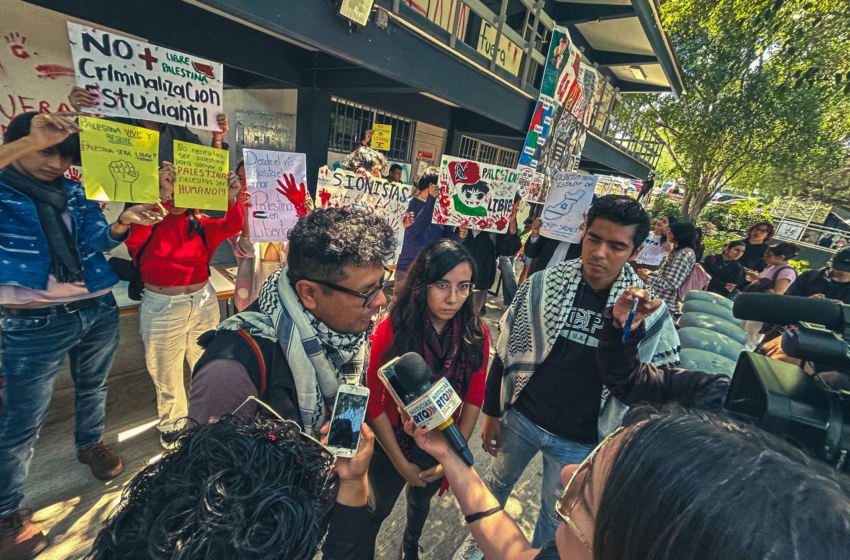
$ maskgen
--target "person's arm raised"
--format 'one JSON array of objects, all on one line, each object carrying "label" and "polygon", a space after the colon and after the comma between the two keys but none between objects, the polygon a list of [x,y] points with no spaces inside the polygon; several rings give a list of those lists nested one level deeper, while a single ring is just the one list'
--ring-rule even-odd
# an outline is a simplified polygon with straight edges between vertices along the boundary
[{"label": "person's arm raised", "polygon": [[473,468],[469,466],[449,447],[442,433],[437,430],[426,431],[415,427],[412,419],[408,419],[405,425],[405,430],[414,437],[417,445],[438,460],[464,515],[468,516],[496,509],[496,512],[479,518],[469,523],[468,527],[480,549],[488,560],[533,560],[540,550],[532,548],[524,534],[516,523],[506,512],[499,510],[500,505]]},{"label": "person's arm raised", "polygon": [[20,158],[60,143],[73,134],[79,132],[80,128],[74,120],[80,114],[71,112],[36,115],[31,121],[29,135],[14,141],[0,145],[0,169],[4,168]]}]

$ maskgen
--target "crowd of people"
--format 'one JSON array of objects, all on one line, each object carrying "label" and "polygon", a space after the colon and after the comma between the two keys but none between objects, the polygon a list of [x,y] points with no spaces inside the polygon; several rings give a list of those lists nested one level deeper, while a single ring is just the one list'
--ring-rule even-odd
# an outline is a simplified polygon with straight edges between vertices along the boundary
[{"label": "crowd of people", "polygon": [[[789,263],[801,250],[797,243],[770,243],[775,229],[767,222],[752,225],[744,238],[705,258],[700,228],[666,215],[652,223],[641,202],[623,194],[595,197],[585,216],[580,243],[554,241],[540,234],[540,220],[532,218],[520,232],[516,199],[504,234],[431,224],[439,169],[428,167],[416,179],[394,277],[386,264],[396,252],[396,235],[385,219],[356,208],[307,209],[281,243],[253,244],[247,226],[244,165],[228,175],[228,211],[220,219],[173,205],[174,171],[169,150],[162,150],[159,204],[128,205],[111,225],[78,184],[62,176],[80,157],[74,116],[27,113],[12,120],[0,149],[0,345],[4,399],[0,421],[0,559],[35,558],[48,542],[25,508],[23,488],[60,366],[68,356],[75,389],[75,443],[78,458],[99,480],[112,480],[124,470],[120,456],[103,441],[107,376],[119,345],[118,308],[110,289],[119,281],[103,254],[125,243],[142,284],[140,323],[147,369],[154,382],[163,457],[135,475],[95,540],[90,558],[312,558],[320,547],[326,559],[373,559],[379,529],[405,490],[407,523],[399,546],[403,560],[417,560],[433,497],[450,487],[470,531],[454,558],[522,559],[713,560],[800,557],[814,560],[843,558],[850,543],[850,480],[777,437],[720,414],[731,373],[681,370],[676,322],[685,289],[705,289],[730,298],[742,291],[806,296],[850,303],[850,249],[839,251],[827,267],[797,275]],[[397,405],[378,376],[379,368],[409,351],[421,355],[436,381],[446,379],[462,402],[453,419],[468,442],[482,413],[481,444],[492,457],[483,479],[448,444],[439,431],[420,430]],[[359,449],[352,458],[334,457],[323,442],[337,393],[342,384],[365,384],[370,391]],[[534,532],[530,542],[504,508],[518,480],[538,452],[544,461]],[[239,263],[237,313],[222,320],[208,269],[214,250],[229,240]],[[343,165],[366,174],[398,173],[364,140]],[[502,271],[507,308],[492,335],[481,317],[498,269]],[[139,122],[169,138],[189,138],[174,126]],[[518,282],[511,259],[520,255],[528,276]],[[213,146],[222,148],[228,121],[221,117]],[[704,269],[711,278],[698,288],[692,279]],[[746,325],[755,345],[764,326]],[[184,362],[193,373],[188,392],[183,381]],[[75,89],[75,107],[92,101]]]}]

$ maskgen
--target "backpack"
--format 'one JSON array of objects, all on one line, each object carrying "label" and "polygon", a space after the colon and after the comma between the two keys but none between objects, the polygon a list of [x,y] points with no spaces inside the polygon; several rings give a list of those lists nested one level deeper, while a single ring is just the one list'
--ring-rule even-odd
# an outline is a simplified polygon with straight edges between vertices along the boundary
[{"label": "backpack", "polygon": [[685,282],[678,288],[677,293],[679,301],[684,301],[685,296],[690,292],[695,290],[702,291],[706,289],[711,281],[711,277],[705,270],[700,263],[696,262],[695,263],[692,270]]}]

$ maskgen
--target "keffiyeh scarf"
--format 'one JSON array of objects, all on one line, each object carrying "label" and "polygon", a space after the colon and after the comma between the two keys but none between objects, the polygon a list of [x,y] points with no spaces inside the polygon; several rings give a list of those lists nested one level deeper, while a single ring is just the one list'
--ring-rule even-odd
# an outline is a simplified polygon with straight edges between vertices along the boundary
[{"label": "keffiyeh scarf", "polygon": [[262,286],[258,300],[260,312],[241,312],[219,324],[218,330],[234,330],[245,329],[252,335],[276,341],[284,352],[295,382],[303,428],[305,432],[317,438],[320,428],[327,419],[327,409],[333,405],[340,384],[359,384],[366,366],[367,346],[367,334],[344,334],[333,331],[304,308],[286,277],[286,268],[274,272]]},{"label": "keffiyeh scarf", "polygon": [[[497,344],[497,352],[504,365],[501,406],[503,411],[513,405],[537,369],[548,356],[565,325],[582,279],[580,258],[564,262],[533,275],[518,289],[513,303],[500,320],[500,334]],[[639,346],[640,360],[658,365],[677,365],[679,361],[679,337],[665,304],[644,320],[646,334]],[[605,434],[618,423],[627,408],[605,391],[602,396],[600,431]],[[612,306],[626,288],[632,286],[647,288],[628,265],[624,267],[611,288],[606,306]],[[607,402],[616,402],[615,411],[605,410]]]}]

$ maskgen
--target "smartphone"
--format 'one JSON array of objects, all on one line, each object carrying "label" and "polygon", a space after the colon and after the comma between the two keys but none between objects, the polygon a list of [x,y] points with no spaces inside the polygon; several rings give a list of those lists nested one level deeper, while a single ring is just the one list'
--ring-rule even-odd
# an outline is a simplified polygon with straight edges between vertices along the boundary
[{"label": "smartphone", "polygon": [[342,384],[339,388],[331,420],[327,443],[327,447],[338,457],[353,457],[357,452],[361,435],[361,426],[364,421],[369,394],[369,389],[363,386]]}]

